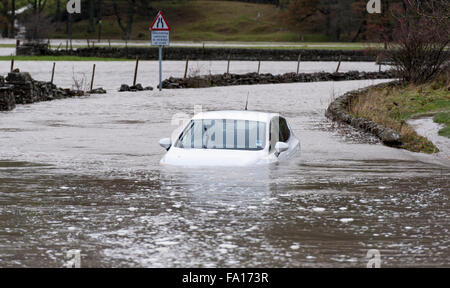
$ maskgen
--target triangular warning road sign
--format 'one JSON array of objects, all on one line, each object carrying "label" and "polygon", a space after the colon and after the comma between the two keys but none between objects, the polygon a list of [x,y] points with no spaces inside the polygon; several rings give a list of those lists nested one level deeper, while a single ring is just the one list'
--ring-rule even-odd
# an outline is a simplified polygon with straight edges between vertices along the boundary
[{"label": "triangular warning road sign", "polygon": [[169,31],[171,30],[169,25],[162,12],[160,11],[157,15],[150,28],[150,30],[155,31]]}]

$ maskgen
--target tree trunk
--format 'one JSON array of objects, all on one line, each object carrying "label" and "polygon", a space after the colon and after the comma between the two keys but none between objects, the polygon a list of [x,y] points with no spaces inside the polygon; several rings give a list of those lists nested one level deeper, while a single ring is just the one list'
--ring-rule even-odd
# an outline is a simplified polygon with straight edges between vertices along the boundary
[{"label": "tree trunk", "polygon": [[[8,17],[8,2],[7,0],[3,0],[2,2],[3,6],[2,14],[5,19],[9,18]],[[3,28],[2,35],[4,38],[8,37],[9,31],[9,21],[5,21]]]},{"label": "tree trunk", "polygon": [[14,38],[15,36],[15,29],[14,25],[15,21],[15,0],[12,0],[11,3],[11,16],[10,20],[11,26],[10,34],[10,38]]},{"label": "tree trunk", "polygon": [[55,19],[55,20],[57,23],[60,22],[61,18],[61,6],[60,1],[62,0],[57,0],[56,4]]},{"label": "tree trunk", "polygon": [[89,0],[89,18],[88,33],[92,33],[95,32],[94,21],[95,8],[94,5],[94,0]]},{"label": "tree trunk", "polygon": [[97,10],[98,26],[98,39],[99,43],[101,41],[101,37],[102,21],[102,0],[98,0]]}]

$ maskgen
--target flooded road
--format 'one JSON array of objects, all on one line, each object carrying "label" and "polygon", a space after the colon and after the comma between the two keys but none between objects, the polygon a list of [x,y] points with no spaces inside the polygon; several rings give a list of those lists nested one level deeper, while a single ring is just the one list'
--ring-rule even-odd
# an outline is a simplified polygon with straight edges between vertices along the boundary
[{"label": "flooded road", "polygon": [[[67,263],[66,252],[72,249],[81,250],[81,267],[365,267],[367,250],[374,249],[380,250],[382,267],[415,266],[450,266],[449,233],[450,159],[441,155],[426,155],[389,148],[348,128],[338,129],[323,116],[330,100],[347,91],[382,82],[378,81],[348,81],[344,82],[305,83],[170,90],[135,93],[119,93],[112,91],[105,95],[94,95],[88,98],[68,99],[19,106],[13,111],[0,113],[0,267],[61,267]],[[192,115],[194,105],[202,105],[202,110],[242,109],[249,92],[249,109],[283,113],[288,118],[294,132],[301,140],[301,154],[288,163],[277,165],[244,169],[195,169],[160,167],[159,162],[165,151],[157,145],[160,138],[167,137],[177,127],[170,125],[174,115]],[[117,82],[105,82],[110,88]]]}]

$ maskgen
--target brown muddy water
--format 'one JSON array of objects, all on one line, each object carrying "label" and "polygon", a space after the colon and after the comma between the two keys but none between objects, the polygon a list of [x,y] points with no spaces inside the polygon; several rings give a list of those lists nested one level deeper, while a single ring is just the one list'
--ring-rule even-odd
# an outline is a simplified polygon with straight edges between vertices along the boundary
[{"label": "brown muddy water", "polygon": [[[74,248],[81,251],[81,267],[366,267],[368,249],[380,250],[382,267],[450,266],[449,233],[450,159],[441,155],[426,155],[385,147],[375,140],[345,127],[340,128],[325,119],[324,111],[332,98],[345,92],[380,82],[376,81],[337,82],[231,87],[138,93],[110,93],[87,98],[69,99],[18,106],[14,111],[0,113],[0,267],[61,267],[68,263],[66,252]],[[170,125],[174,115],[192,115],[194,104],[203,105],[203,110],[242,109],[248,92],[250,109],[279,112],[286,116],[302,144],[301,153],[289,162],[277,165],[234,169],[197,169],[161,167],[158,162],[165,152],[158,145],[158,139],[169,136],[175,126]]]}]

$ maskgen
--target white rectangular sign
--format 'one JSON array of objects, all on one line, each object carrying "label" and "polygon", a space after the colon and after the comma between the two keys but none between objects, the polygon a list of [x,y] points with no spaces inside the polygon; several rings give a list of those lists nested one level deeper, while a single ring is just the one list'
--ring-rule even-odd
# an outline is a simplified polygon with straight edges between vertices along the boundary
[{"label": "white rectangular sign", "polygon": [[169,44],[169,35],[170,31],[151,31],[151,44],[154,46],[168,46]]}]

